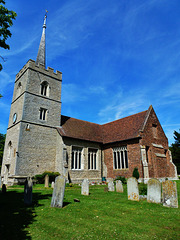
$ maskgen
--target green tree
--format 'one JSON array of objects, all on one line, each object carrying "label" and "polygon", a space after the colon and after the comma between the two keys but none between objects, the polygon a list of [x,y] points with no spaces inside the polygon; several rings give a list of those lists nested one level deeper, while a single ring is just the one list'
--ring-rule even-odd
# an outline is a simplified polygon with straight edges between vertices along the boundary
[{"label": "green tree", "polygon": [[0,133],[0,169],[2,165],[2,163],[3,153],[5,141],[5,136],[7,135],[3,134]]},{"label": "green tree", "polygon": [[172,145],[168,148],[171,150],[172,155],[173,163],[176,165],[178,174],[180,174],[180,132],[174,131],[174,136],[175,142],[171,144]]},{"label": "green tree", "polygon": [[[4,48],[5,49],[10,49],[10,47],[6,42],[7,39],[12,35],[9,29],[13,24],[13,20],[15,19],[17,15],[14,11],[10,10],[9,10],[4,6],[2,5],[5,5],[5,1],[4,0],[0,0],[0,47]],[[2,69],[2,65],[0,62],[0,72]],[[3,61],[5,59],[1,56],[0,56]]]},{"label": "green tree", "polygon": [[133,175],[131,175],[137,179],[139,179],[139,172],[137,167],[135,167],[133,171]]}]

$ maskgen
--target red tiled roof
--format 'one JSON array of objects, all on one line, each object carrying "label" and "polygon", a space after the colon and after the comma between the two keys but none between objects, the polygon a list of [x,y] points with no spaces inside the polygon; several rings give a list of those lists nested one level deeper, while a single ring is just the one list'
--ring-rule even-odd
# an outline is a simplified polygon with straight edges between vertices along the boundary
[{"label": "red tiled roof", "polygon": [[96,142],[103,142],[102,137],[101,129],[99,128],[102,127],[98,124],[93,123],[65,116],[62,115],[61,118],[61,127],[59,128],[57,128],[60,134],[63,136],[79,139],[91,141]]},{"label": "red tiled roof", "polygon": [[139,132],[141,129],[145,120],[146,115],[147,111],[143,111],[145,112],[138,113],[121,119],[102,125],[103,137],[103,142],[104,144],[114,142],[130,139],[136,138],[139,136]]},{"label": "red tiled roof", "polygon": [[141,130],[146,118],[147,111],[144,111],[115,121],[101,125],[73,118],[67,117],[62,115],[61,118],[61,127],[56,128],[61,135],[61,136],[70,137],[72,138],[84,140],[96,142],[103,143],[105,144],[130,139],[137,138],[139,135],[139,131]]}]

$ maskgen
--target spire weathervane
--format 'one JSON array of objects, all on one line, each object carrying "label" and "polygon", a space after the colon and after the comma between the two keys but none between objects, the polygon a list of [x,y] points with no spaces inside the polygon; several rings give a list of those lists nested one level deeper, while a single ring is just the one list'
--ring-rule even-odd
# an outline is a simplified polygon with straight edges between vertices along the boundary
[{"label": "spire weathervane", "polygon": [[46,21],[47,17],[47,13],[48,11],[46,10],[45,16],[44,18],[43,29],[40,43],[37,56],[36,60],[36,64],[41,64],[46,67],[46,48],[45,37]]}]

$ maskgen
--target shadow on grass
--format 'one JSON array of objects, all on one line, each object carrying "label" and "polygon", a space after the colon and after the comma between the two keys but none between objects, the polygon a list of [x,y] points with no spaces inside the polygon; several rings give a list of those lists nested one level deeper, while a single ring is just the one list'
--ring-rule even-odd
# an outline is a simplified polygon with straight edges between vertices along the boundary
[{"label": "shadow on grass", "polygon": [[0,239],[7,240],[13,239],[23,240],[27,240],[31,239],[30,232],[26,229],[24,228],[28,228],[28,225],[35,221],[36,215],[35,211],[35,207],[41,206],[43,204],[38,204],[38,200],[42,199],[46,199],[50,197],[51,195],[49,194],[43,195],[40,193],[33,193],[33,202],[31,206],[25,206],[24,201],[24,193],[13,190],[14,191],[7,191],[6,194],[2,194],[2,192],[0,192]]},{"label": "shadow on grass", "polygon": [[63,203],[63,207],[65,207],[70,204],[72,203],[70,202],[68,202],[64,201]]}]

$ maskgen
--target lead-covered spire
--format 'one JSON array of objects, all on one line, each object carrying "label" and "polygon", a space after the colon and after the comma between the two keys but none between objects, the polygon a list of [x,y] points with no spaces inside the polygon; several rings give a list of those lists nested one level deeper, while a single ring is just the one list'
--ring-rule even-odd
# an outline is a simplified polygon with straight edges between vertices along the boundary
[{"label": "lead-covered spire", "polygon": [[46,68],[46,48],[45,37],[46,23],[47,13],[47,9],[46,12],[44,19],[43,29],[40,43],[38,52],[36,60],[36,64],[41,64],[45,66]]}]

